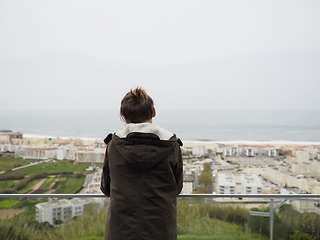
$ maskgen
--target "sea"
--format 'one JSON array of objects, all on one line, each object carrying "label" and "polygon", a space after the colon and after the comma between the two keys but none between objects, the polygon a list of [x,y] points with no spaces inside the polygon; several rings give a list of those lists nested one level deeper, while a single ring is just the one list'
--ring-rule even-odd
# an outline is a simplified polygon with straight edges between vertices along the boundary
[{"label": "sea", "polygon": [[[273,142],[320,143],[320,111],[254,111],[221,111],[181,110],[158,110],[153,122],[163,128],[174,133],[184,141],[203,141],[226,142]],[[118,110],[48,110],[44,111],[4,111],[0,112],[0,130],[9,130],[22,132],[27,137],[47,137],[95,139],[102,139],[109,133],[114,132],[123,128],[125,124],[120,118]]]}]

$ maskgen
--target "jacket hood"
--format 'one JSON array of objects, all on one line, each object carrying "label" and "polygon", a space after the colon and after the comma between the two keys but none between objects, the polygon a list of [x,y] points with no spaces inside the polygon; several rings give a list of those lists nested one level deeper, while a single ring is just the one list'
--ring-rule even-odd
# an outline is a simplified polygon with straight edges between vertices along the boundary
[{"label": "jacket hood", "polygon": [[141,170],[145,170],[152,167],[163,160],[173,149],[175,144],[179,144],[182,145],[182,142],[174,135],[168,140],[161,140],[157,135],[152,133],[133,132],[128,134],[126,138],[121,138],[115,134],[110,134],[105,138],[105,144],[112,140],[116,147],[116,148],[125,160],[131,165]]},{"label": "jacket hood", "polygon": [[146,122],[142,123],[130,123],[125,125],[124,129],[117,131],[115,134],[121,138],[127,137],[126,136],[130,133],[136,132],[145,133],[152,133],[158,136],[160,140],[169,140],[174,134],[160,127],[157,124]]}]

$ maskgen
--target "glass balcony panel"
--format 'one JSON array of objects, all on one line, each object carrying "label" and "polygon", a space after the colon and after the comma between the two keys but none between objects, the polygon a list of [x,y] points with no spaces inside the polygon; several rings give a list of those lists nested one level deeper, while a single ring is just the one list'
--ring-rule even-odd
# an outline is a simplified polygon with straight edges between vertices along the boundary
[{"label": "glass balcony panel", "polygon": [[[264,194],[248,195],[231,194],[227,195],[193,194],[195,195],[179,195],[177,205],[177,220],[178,240],[193,239],[199,240],[208,239],[302,239],[320,239],[320,195],[309,194],[281,195]],[[48,213],[44,209],[36,208],[36,204],[48,200],[48,197],[62,199],[80,198],[81,199],[109,199],[100,194],[50,194],[10,194],[0,194],[0,206],[1,228],[5,233],[10,228],[18,235],[31,236],[35,239],[71,239],[97,237],[93,239],[103,239],[106,216],[107,203],[101,208],[93,207],[89,204],[84,207],[84,211],[79,211],[79,206],[77,205],[74,212],[70,212],[70,206],[64,210],[60,206],[60,213],[52,214],[51,222],[45,221]],[[90,229],[84,227],[83,231],[67,233],[67,228],[72,232],[70,226],[81,225],[83,220],[88,222],[90,218],[94,218],[94,228]],[[35,236],[36,232],[35,228],[39,230],[39,235]],[[23,226],[28,226],[29,230],[25,230]],[[53,234],[57,238],[52,238]]]}]

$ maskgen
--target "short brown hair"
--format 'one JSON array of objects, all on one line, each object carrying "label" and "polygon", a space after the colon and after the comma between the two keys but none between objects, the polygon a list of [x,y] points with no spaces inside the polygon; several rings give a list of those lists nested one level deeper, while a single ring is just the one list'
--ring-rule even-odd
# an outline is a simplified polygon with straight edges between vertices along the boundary
[{"label": "short brown hair", "polygon": [[124,97],[121,102],[120,113],[120,114],[123,119],[128,121],[132,123],[141,123],[151,119],[154,115],[154,103],[152,98],[147,94],[145,90],[139,87],[130,90]]}]

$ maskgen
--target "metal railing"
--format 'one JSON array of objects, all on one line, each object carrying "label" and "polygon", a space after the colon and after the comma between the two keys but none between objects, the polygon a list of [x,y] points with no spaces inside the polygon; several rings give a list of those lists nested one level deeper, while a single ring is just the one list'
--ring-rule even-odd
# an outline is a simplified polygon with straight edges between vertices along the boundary
[{"label": "metal railing", "polygon": [[[306,200],[308,201],[315,200],[319,201],[320,197],[320,194],[180,194],[177,198],[204,198],[217,199],[221,198],[226,199],[230,199],[229,201],[243,202],[247,202],[247,199],[259,199],[259,201],[269,202],[270,206],[270,212],[258,212],[250,211],[250,215],[254,216],[269,217],[270,230],[269,237],[270,240],[273,240],[274,218],[274,211],[280,207],[288,200]],[[0,194],[0,199],[17,198],[106,198],[106,196],[102,194]],[[279,204],[275,206],[275,199],[279,200]]]},{"label": "metal railing", "polygon": [[[276,199],[301,199],[320,198],[320,194],[181,194],[177,196],[180,198],[243,198]],[[101,194],[0,194],[0,199],[5,198],[48,198],[52,197],[61,198],[72,198],[76,197],[80,198],[85,197],[95,198],[106,197],[105,195]]]}]

